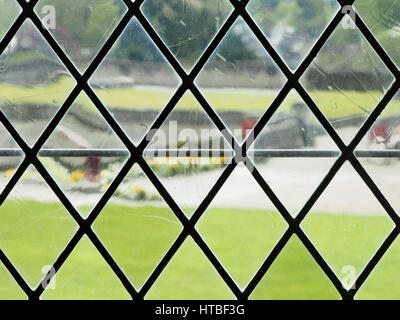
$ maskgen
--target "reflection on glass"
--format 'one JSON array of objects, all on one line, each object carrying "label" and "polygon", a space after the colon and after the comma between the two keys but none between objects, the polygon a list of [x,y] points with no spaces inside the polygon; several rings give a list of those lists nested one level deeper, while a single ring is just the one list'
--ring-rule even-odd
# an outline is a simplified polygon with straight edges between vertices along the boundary
[{"label": "reflection on glass", "polygon": [[259,118],[266,110],[275,98],[286,79],[269,55],[241,17],[234,24],[207,63],[195,81],[210,104],[217,112],[233,135],[240,140],[244,139],[250,132]]},{"label": "reflection on glass", "polygon": [[197,228],[211,249],[240,287],[244,289],[283,234],[286,228],[286,223],[267,196],[243,164],[236,168],[216,196],[199,222]]},{"label": "reflection on glass", "polygon": [[25,172],[6,200],[0,208],[0,246],[30,286],[35,289],[48,271],[48,267],[52,265],[77,229],[76,223],[34,167],[30,166]]},{"label": "reflection on glass", "polygon": [[350,164],[346,163],[332,180],[330,184],[318,200],[302,224],[304,230],[346,288],[350,288],[367,263],[372,257],[394,226],[392,221],[373,194]]},{"label": "reflection on glass", "polygon": [[97,95],[111,112],[116,119],[135,144],[139,143],[161,110],[168,102],[177,89],[179,82],[176,74],[150,39],[135,17],[128,25],[124,31],[91,79],[90,83]]},{"label": "reflection on glass", "polygon": [[[248,155],[254,159],[255,165],[269,185],[293,216],[296,216],[326,175],[339,154],[338,148],[317,119],[296,91],[292,90],[258,136],[249,150]],[[322,156],[318,155],[318,151],[326,153]],[[289,152],[293,152],[292,156],[285,157]],[[302,152],[309,152],[306,154],[299,154]]]},{"label": "reflection on glass", "polygon": [[17,2],[13,0],[4,0],[0,1],[0,41],[1,41],[14,21],[17,16],[21,11],[21,9]]},{"label": "reflection on glass", "polygon": [[301,79],[301,82],[308,91],[314,101],[331,123],[345,143],[349,143],[359,128],[381,99],[393,80],[393,76],[361,33],[351,20],[346,28],[342,25],[348,21],[347,15],[337,27]]},{"label": "reflection on glass", "polygon": [[160,0],[146,0],[141,8],[144,14],[153,26],[168,47],[187,71],[191,69],[223,24],[232,10],[229,0],[193,0],[189,1],[173,0],[168,1]]},{"label": "reflection on glass", "polygon": [[[177,237],[182,228],[181,224],[172,211],[166,204],[155,188],[142,171],[140,167],[136,164],[121,184],[94,224],[94,229],[114,258],[136,288],[140,289]],[[168,292],[169,288],[165,286],[164,290]]]},{"label": "reflection on glass", "polygon": [[85,94],[81,94],[74,103],[46,142],[39,154],[41,161],[65,193],[74,206],[86,217],[107,189],[123,166],[129,156],[129,153],[122,142],[107,123],[90,100]]},{"label": "reflection on glass", "polygon": [[84,236],[70,255],[67,260],[56,274],[56,278],[54,283],[50,283],[40,298],[46,300],[125,300],[132,299],[113,271],[88,238]]},{"label": "reflection on glass", "polygon": [[298,238],[297,236],[292,236],[289,240],[263,278],[250,296],[250,300],[339,300],[340,296],[333,285],[313,258]]},{"label": "reflection on glass", "polygon": [[233,294],[192,238],[188,237],[182,245],[148,293],[145,298],[149,300],[211,300],[232,300],[235,298]]},{"label": "reflection on glass", "polygon": [[376,266],[357,293],[355,297],[356,300],[398,300],[400,297],[400,288],[397,275],[400,262],[400,240],[398,237]]},{"label": "reflection on glass", "polygon": [[247,6],[247,10],[289,67],[294,71],[300,64],[339,8],[337,1],[327,0],[251,0]]},{"label": "reflection on glass", "polygon": [[400,20],[400,3],[396,0],[356,0],[354,7],[358,13],[388,54],[399,67],[400,65],[400,30],[399,26]]},{"label": "reflection on glass", "polygon": [[127,11],[123,1],[117,0],[40,0],[35,7],[35,11],[45,26],[81,72],[85,70],[117,26],[123,15]]},{"label": "reflection on glass", "polygon": [[63,103],[75,84],[66,69],[36,28],[28,19],[23,24],[4,52],[0,56],[0,108],[15,127],[28,144],[33,145],[45,127]]}]

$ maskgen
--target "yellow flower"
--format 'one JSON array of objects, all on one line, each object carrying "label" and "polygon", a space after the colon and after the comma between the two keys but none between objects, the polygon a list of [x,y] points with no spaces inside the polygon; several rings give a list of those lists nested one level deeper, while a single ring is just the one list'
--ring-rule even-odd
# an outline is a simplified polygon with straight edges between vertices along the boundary
[{"label": "yellow flower", "polygon": [[168,166],[173,169],[178,169],[180,165],[179,163],[173,163]]},{"label": "yellow flower", "polygon": [[145,193],[145,190],[143,188],[137,187],[133,187],[129,190],[132,192],[137,193]]},{"label": "yellow flower", "polygon": [[83,171],[79,170],[74,170],[76,171],[71,172],[69,181],[74,183],[80,180],[84,177],[85,173]]},{"label": "yellow flower", "polygon": [[101,186],[101,191],[105,191],[110,187],[110,183],[108,183]]},{"label": "yellow flower", "polygon": [[224,164],[226,159],[223,157],[211,157],[210,160],[210,167],[212,168],[216,168]]},{"label": "yellow flower", "polygon": [[3,176],[8,179],[9,178],[14,174],[15,170],[16,169],[11,168],[3,172]]}]

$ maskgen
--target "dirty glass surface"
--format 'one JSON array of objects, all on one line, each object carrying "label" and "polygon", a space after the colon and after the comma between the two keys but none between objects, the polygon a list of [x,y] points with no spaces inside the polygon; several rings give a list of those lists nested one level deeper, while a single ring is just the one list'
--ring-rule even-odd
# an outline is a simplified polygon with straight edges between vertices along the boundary
[{"label": "dirty glass surface", "polygon": [[337,0],[220,0],[216,1],[184,0],[82,0],[76,1],[50,0],[28,1],[0,0],[0,251],[0,299],[254,299],[398,299],[397,272],[399,262],[399,183],[396,174],[400,164],[399,45],[400,6],[396,0],[356,0],[353,6],[341,6]]},{"label": "dirty glass surface", "polygon": [[247,10],[262,31],[281,56],[290,69],[295,70],[306,56],[336,12],[340,7],[337,1],[325,0],[288,1],[264,0],[253,0],[248,3]]}]

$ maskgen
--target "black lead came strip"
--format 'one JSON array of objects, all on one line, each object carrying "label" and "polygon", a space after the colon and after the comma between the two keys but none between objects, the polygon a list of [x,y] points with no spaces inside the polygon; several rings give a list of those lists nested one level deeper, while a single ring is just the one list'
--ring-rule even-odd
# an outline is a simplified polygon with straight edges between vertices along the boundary
[{"label": "black lead came strip", "polygon": [[[186,73],[139,9],[144,0],[123,0],[129,9],[84,74],[82,76],[48,31],[41,27],[41,22],[32,10],[39,0],[17,0],[23,10],[0,43],[0,54],[5,49],[24,21],[30,18],[77,82],[76,86],[33,147],[29,147],[0,110],[0,120],[11,134],[22,150],[0,150],[4,154],[25,155],[25,159],[17,170],[0,196],[0,204],[3,203],[28,166],[33,164],[78,224],[79,229],[54,263],[53,268],[58,271],[82,237],[86,234],[120,280],[133,299],[143,299],[148,291],[188,236],[192,237],[239,300],[247,299],[274,261],[292,235],[296,234],[344,299],[353,299],[355,294],[398,235],[400,231],[400,219],[359,162],[356,157],[400,157],[400,150],[372,151],[354,151],[357,146],[395,94],[399,88],[400,72],[357,14],[356,25],[395,77],[396,81],[388,91],[363,125],[349,146],[345,145],[298,80],[307,69],[345,14],[341,9],[345,6],[352,5],[355,0],[337,0],[342,7],[337,13],[295,73],[292,73],[245,9],[248,1],[229,0],[234,9],[196,64],[190,74]],[[150,130],[155,133],[167,118],[186,90],[190,90],[227,140],[231,142],[232,149],[241,151],[232,154],[233,158],[192,217],[189,220],[167,191],[143,158],[149,152],[156,157],[161,150],[146,150],[149,140],[143,139],[136,148],[90,87],[87,82],[117,39],[121,34],[133,16],[137,18],[149,36],[182,80],[182,84],[162,111]],[[193,82],[205,64],[239,16],[241,16],[288,79],[287,83],[253,129],[255,139],[271,118],[291,89],[297,90],[326,131],[339,147],[339,151],[298,150],[277,150],[249,151],[250,146],[245,143],[241,145],[232,137],[217,114],[200,92]],[[243,292],[236,284],[195,229],[195,226],[219,190],[239,163],[252,164],[251,157],[265,157],[338,157],[334,165],[302,209],[296,218],[292,217],[262,177],[256,167],[252,167],[252,175],[288,223],[289,227]],[[299,225],[346,160],[349,161],[396,224],[395,228],[369,262],[356,281],[355,289],[346,290],[329,266],[302,230]],[[93,231],[91,225],[135,163],[138,163],[183,225],[183,230],[144,285],[141,290],[137,291]],[[131,156],[86,220],[82,218],[51,176],[42,165],[36,156],[113,156],[113,154],[120,156]],[[127,150],[52,150],[42,149],[44,143],[59,123],[81,91],[85,92],[94,103],[99,111],[126,146]],[[45,289],[49,278],[45,275],[46,282],[32,290],[15,268],[6,255],[0,249],[0,260],[32,301],[38,299]],[[168,150],[182,156],[187,156],[187,150]]]},{"label": "black lead came strip", "polygon": [[[176,157],[180,158],[191,157],[201,157],[205,158],[214,157],[234,157],[235,153],[231,150],[213,149],[148,149],[143,152],[143,157],[147,158],[158,157]],[[277,149],[275,150],[248,150],[248,156],[252,158],[335,158],[340,156],[340,151],[322,150],[285,150]],[[125,157],[130,157],[130,151],[123,149],[43,149],[38,152],[39,157]],[[354,153],[357,158],[400,158],[400,150],[356,150]],[[0,149],[0,157],[20,157],[24,156],[24,151],[16,149]]]}]

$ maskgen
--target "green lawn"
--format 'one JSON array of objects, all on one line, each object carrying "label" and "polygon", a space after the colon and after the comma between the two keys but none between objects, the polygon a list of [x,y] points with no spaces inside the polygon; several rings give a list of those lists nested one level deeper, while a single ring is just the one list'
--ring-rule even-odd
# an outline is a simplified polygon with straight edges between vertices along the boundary
[{"label": "green lawn", "polygon": [[[136,288],[140,288],[181,230],[180,224],[169,209],[162,207],[131,207],[113,204],[108,204],[94,225],[94,229]],[[60,204],[41,204],[37,202],[21,200],[17,201],[7,200],[0,209],[0,246],[32,287],[36,287],[42,276],[42,267],[51,264],[76,230],[76,226]],[[286,224],[276,212],[260,210],[238,210],[211,208],[198,225],[198,230],[239,285],[244,287],[286,229]],[[372,249],[380,244],[392,227],[385,217],[351,216],[314,213],[305,220],[303,227],[334,269],[340,275],[342,265],[353,264],[358,272],[373,253]],[[301,243],[296,237],[292,237],[277,259],[251,296],[252,299],[339,299],[338,294]],[[128,295],[114,274],[88,239],[84,237],[56,276],[55,289],[47,289],[43,295],[42,299],[129,299]],[[233,295],[220,278],[192,239],[188,238],[145,298],[152,299],[232,299]],[[400,298],[400,285],[396,284],[397,271],[400,267],[400,245],[395,243],[359,294],[358,298]],[[23,299],[24,295],[2,265],[0,271],[0,299]]]},{"label": "green lawn", "polygon": [[[330,91],[310,91],[311,96],[328,118],[338,118],[349,117],[365,113],[362,109],[371,112],[383,95],[379,91],[369,92],[362,92],[348,91],[340,92],[332,90]],[[44,105],[60,106],[74,86],[74,81],[66,77],[60,77],[53,82],[44,86],[29,87],[2,83],[0,87],[0,104],[11,101],[13,104]],[[100,88],[95,89],[96,93],[106,106],[112,108],[142,110],[161,110],[171,97],[174,90],[162,90],[156,91],[144,88],[114,88],[110,89]],[[204,95],[212,106],[219,111],[265,111],[275,98],[277,94],[271,91],[231,90],[224,90],[215,89],[204,91]],[[180,102],[180,108],[190,110],[197,107],[197,102],[189,95],[185,95]],[[283,111],[289,110],[292,104],[297,99],[296,95],[289,95],[281,109]],[[388,116],[398,114],[397,110],[400,106],[400,100],[393,100],[394,107],[391,112],[384,114]],[[91,108],[90,100],[86,97],[81,95],[79,102],[86,107]]]}]

